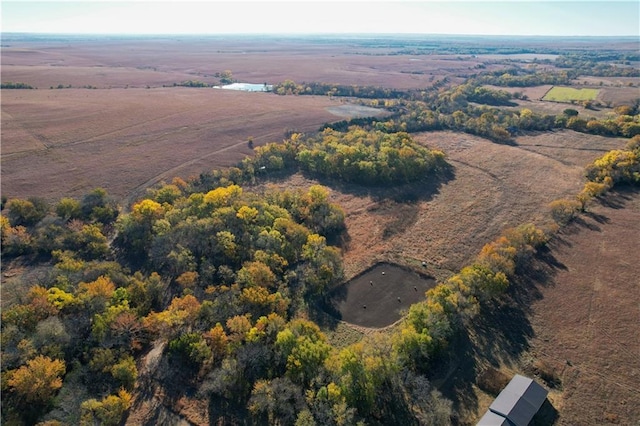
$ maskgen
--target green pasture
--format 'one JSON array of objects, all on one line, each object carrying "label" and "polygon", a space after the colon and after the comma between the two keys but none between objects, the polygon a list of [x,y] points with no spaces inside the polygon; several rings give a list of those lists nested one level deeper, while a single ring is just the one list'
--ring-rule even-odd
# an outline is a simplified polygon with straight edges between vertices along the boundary
[{"label": "green pasture", "polygon": [[595,100],[600,90],[596,89],[584,88],[578,89],[567,87],[553,86],[541,100],[545,101],[566,102]]}]

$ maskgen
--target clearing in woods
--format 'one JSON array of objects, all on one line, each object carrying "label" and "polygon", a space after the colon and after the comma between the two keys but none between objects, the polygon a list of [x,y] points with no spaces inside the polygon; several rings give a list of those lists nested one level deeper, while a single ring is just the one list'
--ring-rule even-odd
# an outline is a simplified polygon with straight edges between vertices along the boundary
[{"label": "clearing in woods", "polygon": [[413,304],[423,300],[425,292],[435,285],[435,280],[404,267],[397,265],[385,263],[380,263],[365,271],[332,291],[330,296],[334,311],[330,313],[340,320],[363,327],[385,327],[401,319],[408,308]]}]

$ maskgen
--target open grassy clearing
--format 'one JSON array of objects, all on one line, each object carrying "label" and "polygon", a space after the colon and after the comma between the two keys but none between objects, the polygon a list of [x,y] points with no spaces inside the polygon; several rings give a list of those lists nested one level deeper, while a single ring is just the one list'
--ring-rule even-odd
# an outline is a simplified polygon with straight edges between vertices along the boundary
[{"label": "open grassy clearing", "polygon": [[634,255],[640,251],[640,239],[631,237],[640,235],[640,193],[623,191],[612,196],[602,205],[596,205],[578,222],[562,232],[550,245],[558,266],[556,275],[541,290],[541,298],[532,305],[530,319],[534,337],[530,342],[531,347],[522,357],[525,364],[529,362],[549,365],[559,376],[562,386],[551,394],[551,399],[560,413],[559,425],[589,424],[635,424],[640,418],[639,392],[640,378],[640,341],[638,337],[638,307],[640,303],[640,263]]},{"label": "open grassy clearing", "polygon": [[634,87],[606,87],[600,90],[597,100],[606,105],[610,105],[614,107],[620,105],[635,105],[640,99],[640,82],[637,82]]},{"label": "open grassy clearing", "polygon": [[[544,226],[548,224],[547,204],[554,199],[570,196],[578,192],[583,183],[583,171],[586,164],[610,149],[624,147],[626,140],[606,138],[567,131],[523,137],[516,140],[524,146],[498,145],[479,137],[451,132],[433,132],[414,135],[416,140],[426,145],[444,150],[454,168],[454,178],[439,185],[422,183],[392,190],[370,190],[354,185],[336,185],[331,182],[319,182],[332,187],[331,198],[345,208],[348,237],[343,255],[347,280],[382,260],[419,267],[423,259],[427,261],[427,272],[438,279],[442,279],[457,271],[474,257],[485,243],[492,240],[506,228],[529,222]],[[283,181],[264,185],[283,188],[305,188],[317,182],[297,174]]]},{"label": "open grassy clearing", "polygon": [[599,91],[598,89],[584,88],[576,89],[571,87],[553,86],[541,100],[547,101],[562,102],[569,103],[573,101],[584,101],[595,100],[598,95]]},{"label": "open grassy clearing", "polygon": [[[158,71],[150,69],[131,67],[107,67],[98,65],[90,66],[26,65],[7,65],[3,64],[2,81],[22,82],[29,81],[31,85],[41,90],[48,90],[52,87],[57,90],[58,85],[69,86],[76,88],[91,86],[99,89],[108,88],[135,88],[158,87],[195,79],[194,75],[178,71]],[[217,83],[218,79],[212,78],[199,77],[200,80],[210,83]]]},{"label": "open grassy clearing", "polygon": [[[628,234],[637,234],[640,215],[640,195],[637,190],[624,189],[608,196],[604,202],[591,205],[588,213],[553,238],[548,247],[511,290],[505,301],[484,313],[471,328],[470,336],[460,340],[443,368],[458,371],[442,390],[459,404],[464,424],[474,424],[492,402],[491,385],[518,372],[534,377],[550,389],[549,399],[556,413],[555,425],[592,424],[635,424],[640,417],[637,391],[640,379],[640,348],[637,337],[637,308],[640,298],[638,278],[640,263],[631,261],[628,254],[638,252],[640,240],[628,238]],[[447,377],[446,373],[440,373],[437,378]]]}]

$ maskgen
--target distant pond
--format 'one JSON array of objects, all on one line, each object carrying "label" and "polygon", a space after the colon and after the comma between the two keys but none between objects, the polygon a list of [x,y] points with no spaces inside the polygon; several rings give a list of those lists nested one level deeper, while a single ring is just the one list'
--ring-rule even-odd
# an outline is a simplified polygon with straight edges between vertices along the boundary
[{"label": "distant pond", "polygon": [[265,83],[258,83],[260,84],[252,83],[233,83],[228,85],[218,86],[214,86],[214,88],[233,90],[245,91],[256,92],[269,92],[273,90],[273,85],[269,85]]}]

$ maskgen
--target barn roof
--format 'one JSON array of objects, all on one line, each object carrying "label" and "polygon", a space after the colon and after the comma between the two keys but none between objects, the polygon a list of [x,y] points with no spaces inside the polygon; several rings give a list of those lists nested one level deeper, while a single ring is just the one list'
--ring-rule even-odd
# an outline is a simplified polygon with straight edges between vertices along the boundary
[{"label": "barn roof", "polygon": [[[495,421],[495,423],[478,423],[478,425],[504,425],[527,426],[546,399],[548,391],[532,379],[519,375],[515,375],[508,385],[504,388],[490,406],[489,409],[481,421],[487,417],[486,421]],[[507,423],[502,422],[497,417],[502,417]],[[494,414],[495,416],[488,415],[490,413]]]},{"label": "barn roof", "polygon": [[504,417],[498,414],[496,414],[488,410],[480,420],[477,424],[477,426],[512,426],[512,423],[510,422]]}]

